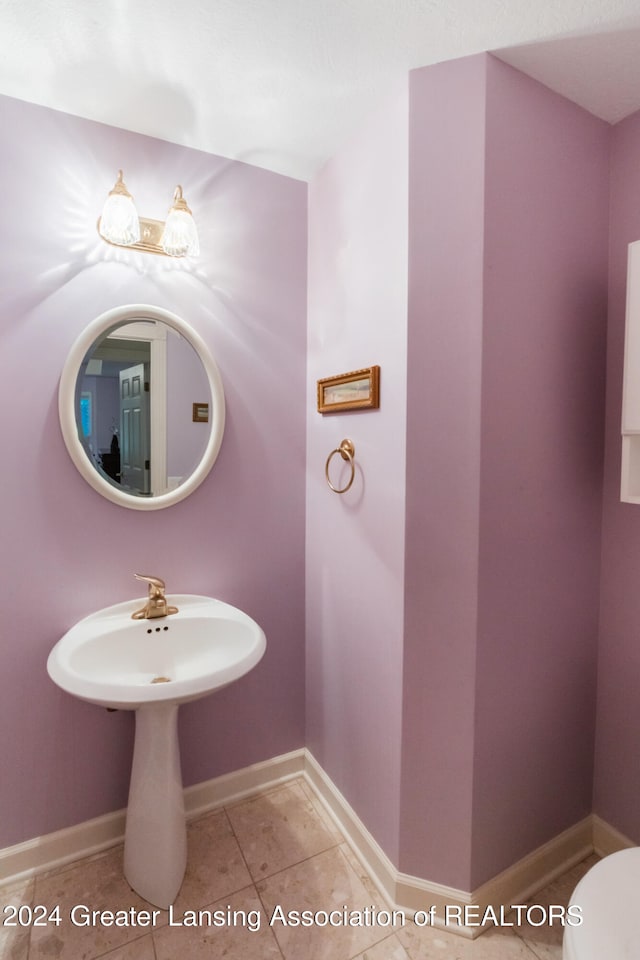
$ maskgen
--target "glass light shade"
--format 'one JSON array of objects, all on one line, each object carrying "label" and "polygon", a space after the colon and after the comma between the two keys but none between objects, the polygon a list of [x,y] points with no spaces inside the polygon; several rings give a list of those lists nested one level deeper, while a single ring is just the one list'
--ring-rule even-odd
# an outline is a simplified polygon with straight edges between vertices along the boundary
[{"label": "glass light shade", "polygon": [[129,245],[140,241],[140,229],[138,215],[132,197],[129,193],[122,179],[122,171],[119,171],[118,180],[106,200],[99,224],[99,232],[104,239],[114,244],[123,245]]},{"label": "glass light shade", "polygon": [[196,256],[200,253],[198,235],[196,225],[193,216],[182,195],[182,188],[178,186],[175,192],[173,205],[168,213],[161,242],[164,252],[171,256],[177,257],[188,256]]}]

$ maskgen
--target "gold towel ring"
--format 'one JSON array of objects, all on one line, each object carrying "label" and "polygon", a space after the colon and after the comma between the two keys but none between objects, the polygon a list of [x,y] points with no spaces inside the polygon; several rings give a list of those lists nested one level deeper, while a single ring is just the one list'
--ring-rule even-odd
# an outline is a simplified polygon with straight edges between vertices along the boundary
[{"label": "gold towel ring", "polygon": [[[339,494],[342,494],[349,490],[354,480],[355,474],[355,466],[354,462],[355,448],[353,442],[349,439],[343,439],[339,446],[330,453],[327,459],[325,469],[325,474],[327,482],[331,490]],[[341,455],[342,459],[350,463],[351,471],[350,477],[346,485],[342,488],[338,488],[332,484],[329,474],[330,461],[337,452]]]}]

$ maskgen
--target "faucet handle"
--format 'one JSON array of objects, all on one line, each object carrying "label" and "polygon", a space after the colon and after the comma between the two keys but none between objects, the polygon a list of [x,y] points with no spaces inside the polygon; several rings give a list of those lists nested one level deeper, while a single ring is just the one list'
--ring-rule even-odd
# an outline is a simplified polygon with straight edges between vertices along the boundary
[{"label": "faucet handle", "polygon": [[149,596],[147,602],[143,608],[135,612],[131,615],[132,619],[148,619],[168,616],[179,612],[177,607],[168,604],[165,597],[165,583],[162,579],[158,577],[135,574],[136,579],[149,583]]},{"label": "faucet handle", "polygon": [[136,579],[149,583],[149,596],[154,597],[163,596],[165,589],[165,583],[160,577],[141,575],[136,573],[134,575]]}]

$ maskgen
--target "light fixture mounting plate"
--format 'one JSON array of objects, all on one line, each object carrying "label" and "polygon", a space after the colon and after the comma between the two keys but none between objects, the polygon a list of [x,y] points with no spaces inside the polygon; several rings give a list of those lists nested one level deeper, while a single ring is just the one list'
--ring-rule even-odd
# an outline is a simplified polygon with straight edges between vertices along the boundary
[{"label": "light fixture mounting plate", "polygon": [[[161,241],[165,225],[164,221],[139,217],[140,233],[140,241],[129,244],[114,244],[110,241],[100,234],[101,238],[112,245],[119,247],[125,246],[127,248],[160,255],[165,256],[170,256],[164,250],[161,245]],[[98,232],[100,233],[100,217],[97,222]]]}]

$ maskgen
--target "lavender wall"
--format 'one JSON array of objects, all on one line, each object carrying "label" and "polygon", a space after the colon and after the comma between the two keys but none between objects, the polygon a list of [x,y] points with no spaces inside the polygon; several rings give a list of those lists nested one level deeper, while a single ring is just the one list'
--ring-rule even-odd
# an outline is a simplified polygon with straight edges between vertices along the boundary
[{"label": "lavender wall", "polygon": [[467,890],[475,888],[590,811],[596,662],[606,299],[608,132],[606,125],[488,55],[417,70],[411,77],[410,278],[409,290],[406,591],[401,870]]},{"label": "lavender wall", "polygon": [[[108,712],[65,695],[46,677],[45,662],[51,646],[73,622],[101,606],[141,595],[133,571],[156,573],[166,578],[169,592],[211,593],[243,608],[263,625],[268,639],[267,655],[252,674],[213,697],[183,708],[181,724],[184,782],[193,783],[303,745],[305,380],[306,185],[261,170],[2,97],[0,101],[0,175],[7,186],[0,223],[0,381],[2,421],[2,525],[0,719],[0,848],[126,805],[133,715]],[[207,341],[220,365],[229,410],[222,451],[210,477],[187,501],[159,513],[129,511],[104,501],[81,479],[65,452],[57,421],[57,381],[71,343],[91,318],[111,307],[132,302],[156,303],[185,317]],[[98,213],[121,166],[142,215],[163,218],[175,184],[181,182],[200,226],[202,255],[192,264],[133,254],[103,245],[94,229]]]},{"label": "lavender wall", "polygon": [[640,567],[640,511],[636,506],[620,502],[621,414],[627,259],[627,245],[640,237],[640,173],[638,169],[640,150],[640,114],[636,113],[617,125],[612,131],[609,296],[609,317],[607,351],[607,395],[605,469],[603,500],[601,613],[598,670],[598,695],[594,811],[636,842],[640,844],[640,752],[638,748],[640,725],[640,645],[638,641],[638,624],[640,620],[640,591],[637,584]]},{"label": "lavender wall", "polygon": [[[306,630],[307,745],[393,861],[405,872],[469,890],[589,811],[595,675],[607,228],[607,127],[536,83],[485,55],[414,71],[406,88],[386,102],[309,186],[308,299],[306,303],[306,187],[248,166],[0,97],[0,173],[8,184],[0,226],[0,379],[3,451],[0,715],[1,730],[0,848],[125,805],[132,741],[132,715],[110,714],[62,694],[45,676],[46,654],[65,628],[93,609],[141,593],[132,578],[135,569],[163,575],[171,591],[212,593],[242,607],[265,626],[268,654],[253,674],[214,697],[182,709],[184,782],[194,783],[304,744],[304,635]],[[184,503],[155,515],[124,510],[102,500],[79,477],[66,455],[57,423],[57,380],[70,345],[90,318],[119,303],[157,303],[184,316],[208,341],[221,367],[229,410],[220,459],[204,485]],[[637,190],[640,123],[636,116],[613,131],[608,399],[595,811],[639,840],[637,736],[634,573],[640,558],[634,508],[618,503],[620,403],[626,245],[640,230],[630,198]],[[182,182],[201,229],[202,255],[194,265],[134,255],[101,244],[93,224],[120,165],[143,215],[162,217],[175,183]],[[381,410],[323,416],[315,412],[316,379],[372,363],[382,364]],[[326,456],[347,435],[356,442],[356,481],[346,496],[332,494],[323,479]]]},{"label": "lavender wall", "polygon": [[167,412],[167,476],[186,479],[201,459],[209,436],[209,427],[207,423],[193,421],[193,403],[211,403],[210,391],[205,370],[196,352],[183,337],[169,336],[167,344],[167,392],[171,399]]},{"label": "lavender wall", "polygon": [[411,73],[410,148],[409,288],[404,695],[402,757],[402,809],[400,865],[403,872],[469,890],[474,723],[474,694],[478,556],[478,511],[480,468],[480,393],[483,267],[485,59],[468,58]]},{"label": "lavender wall", "polygon": [[483,332],[479,587],[474,760],[472,889],[591,812],[598,613],[606,328],[609,126],[493,57],[487,57],[484,322]]},{"label": "lavender wall", "polygon": [[[406,396],[407,198],[407,87],[386,102],[311,184],[309,194],[309,246],[307,436],[307,745],[390,857],[397,860],[402,680],[405,425]],[[381,365],[381,409],[321,416],[315,410],[316,379],[371,365]],[[324,474],[326,457],[347,436],[355,442],[356,475],[352,490],[341,496],[329,491]],[[337,456],[332,462],[334,482],[344,482],[348,475],[336,468]]]}]

